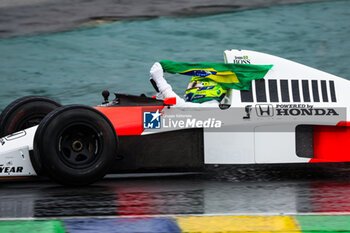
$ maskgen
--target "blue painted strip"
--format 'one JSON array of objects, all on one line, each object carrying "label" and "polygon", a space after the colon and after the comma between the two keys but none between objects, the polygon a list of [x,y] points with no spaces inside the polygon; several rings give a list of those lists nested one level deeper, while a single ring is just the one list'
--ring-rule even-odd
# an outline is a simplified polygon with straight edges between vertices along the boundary
[{"label": "blue painted strip", "polygon": [[171,218],[124,218],[110,219],[104,218],[100,219],[90,218],[85,219],[68,219],[63,221],[66,231],[70,233],[93,233],[100,232],[117,233],[121,232],[125,233],[132,232],[138,232],[167,233],[165,232],[179,233],[182,231],[177,224],[176,220]]}]

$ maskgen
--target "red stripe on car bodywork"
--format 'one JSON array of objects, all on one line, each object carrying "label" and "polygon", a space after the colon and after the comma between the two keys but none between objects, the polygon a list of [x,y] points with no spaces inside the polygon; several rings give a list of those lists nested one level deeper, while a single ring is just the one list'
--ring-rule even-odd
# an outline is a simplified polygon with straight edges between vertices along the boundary
[{"label": "red stripe on car bodywork", "polygon": [[143,112],[146,111],[157,111],[157,110],[161,111],[165,106],[132,106],[130,107],[93,107],[103,113],[106,117],[110,120],[114,127],[118,136],[125,135],[141,135],[144,130],[143,125]]},{"label": "red stripe on car bodywork", "polygon": [[310,163],[329,162],[346,162],[350,161],[350,122],[343,121],[334,126],[315,126],[313,135],[314,137],[313,146],[314,150],[314,154],[313,158],[309,161]]}]

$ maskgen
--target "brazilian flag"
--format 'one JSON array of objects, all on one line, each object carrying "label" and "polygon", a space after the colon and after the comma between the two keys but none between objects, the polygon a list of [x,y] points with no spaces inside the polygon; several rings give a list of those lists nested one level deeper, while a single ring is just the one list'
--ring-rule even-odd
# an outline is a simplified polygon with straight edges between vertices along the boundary
[{"label": "brazilian flag", "polygon": [[207,78],[219,83],[223,86],[227,88],[235,89],[240,90],[249,90],[250,88],[251,81],[255,79],[260,79],[264,78],[267,72],[271,69],[273,65],[262,65],[240,64],[216,63],[194,63],[176,62],[168,60],[163,60],[159,62],[161,64],[164,71],[169,73],[176,74],[182,74],[191,76]]}]

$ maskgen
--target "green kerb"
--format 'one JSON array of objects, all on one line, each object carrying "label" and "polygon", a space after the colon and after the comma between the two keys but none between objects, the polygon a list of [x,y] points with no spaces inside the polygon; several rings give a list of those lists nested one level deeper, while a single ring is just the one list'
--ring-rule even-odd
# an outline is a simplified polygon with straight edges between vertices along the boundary
[{"label": "green kerb", "polygon": [[61,221],[51,221],[37,220],[33,221],[27,220],[22,221],[18,220],[13,220],[15,221],[0,221],[0,232],[3,233],[64,233],[65,231],[63,225]]},{"label": "green kerb", "polygon": [[322,232],[326,233],[335,232],[348,232],[350,233],[350,216],[295,216],[302,231],[304,233],[312,232],[313,233]]}]

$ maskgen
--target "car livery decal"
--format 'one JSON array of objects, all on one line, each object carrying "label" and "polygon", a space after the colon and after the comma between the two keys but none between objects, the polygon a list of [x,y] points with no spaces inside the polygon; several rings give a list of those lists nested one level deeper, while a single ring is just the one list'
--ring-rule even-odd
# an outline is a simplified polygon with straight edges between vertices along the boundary
[{"label": "car livery decal", "polygon": [[144,112],[161,112],[165,106],[134,106],[132,107],[94,107],[98,110],[104,114],[110,120],[114,127],[118,136],[125,135],[141,135],[144,130],[144,119],[143,121]]},{"label": "car livery decal", "polygon": [[[252,89],[245,91],[241,91],[241,102],[245,103],[254,102],[254,96],[257,102],[269,102],[273,103],[280,102],[291,102],[295,103],[306,102],[331,102],[335,103],[337,100],[335,88],[335,84],[333,80],[326,81],[326,80],[296,80],[280,79],[282,80],[270,79],[266,80],[262,79],[263,80],[254,80],[252,84]],[[267,92],[269,94],[270,100],[267,99]],[[281,94],[281,100],[279,100],[279,91]],[[291,86],[291,94],[288,88]]]}]

